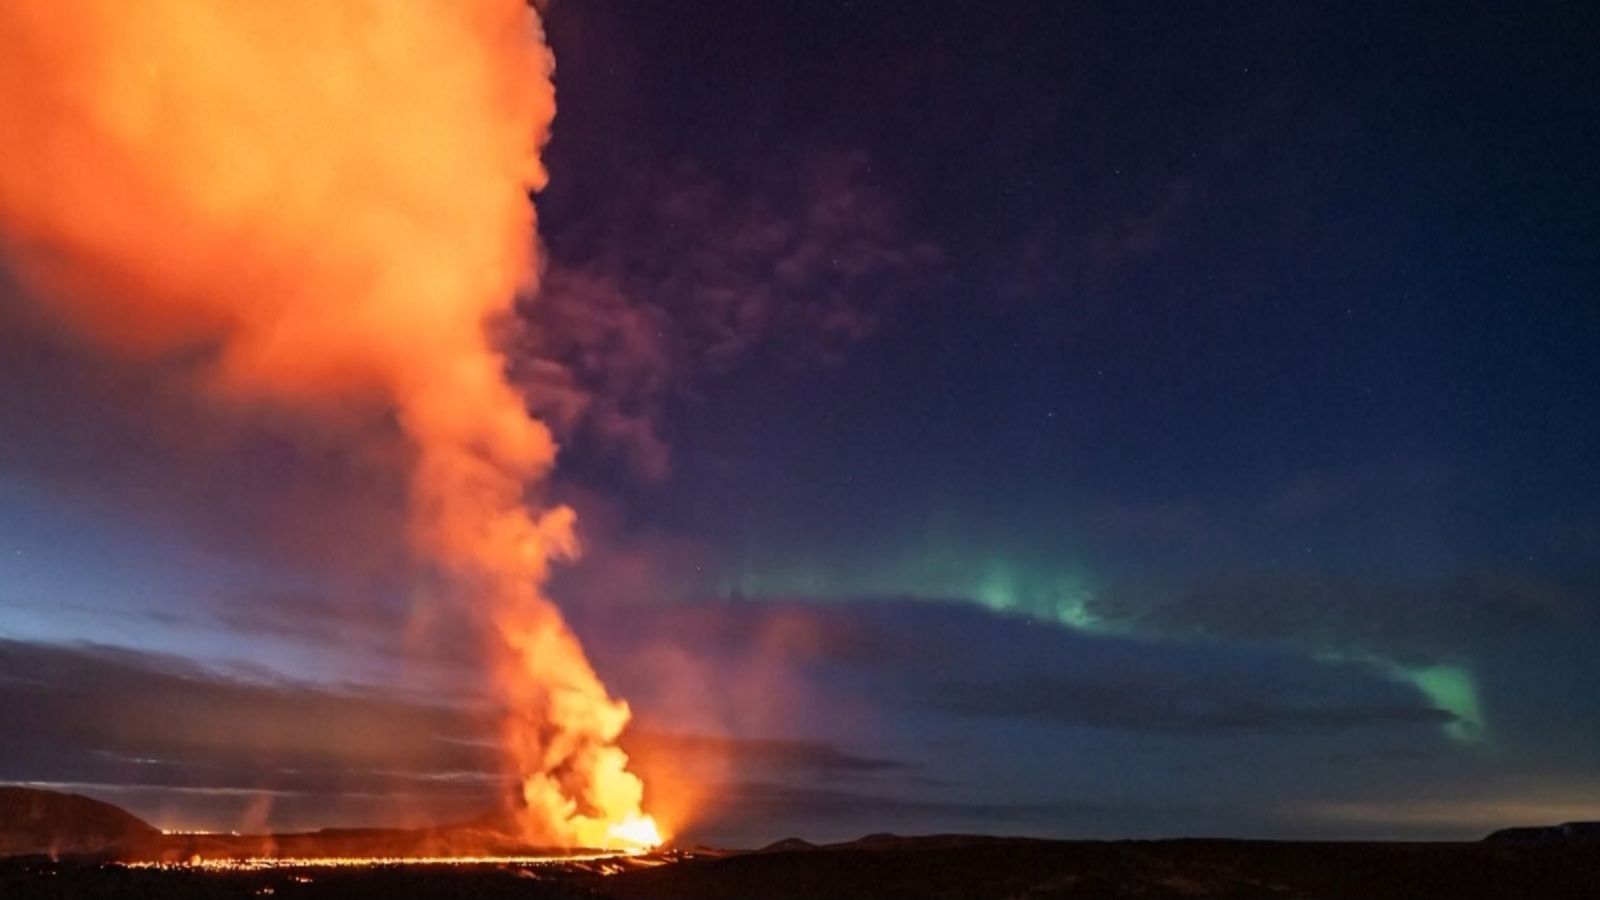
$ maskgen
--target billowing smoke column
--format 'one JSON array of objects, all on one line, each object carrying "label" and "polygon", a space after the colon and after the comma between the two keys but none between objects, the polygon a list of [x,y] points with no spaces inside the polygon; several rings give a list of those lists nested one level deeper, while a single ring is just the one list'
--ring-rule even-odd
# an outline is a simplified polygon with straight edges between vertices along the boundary
[{"label": "billowing smoke column", "polygon": [[523,492],[552,466],[556,446],[503,378],[504,362],[485,333],[534,273],[534,218],[527,194],[545,180],[538,156],[553,114],[552,63],[536,13],[516,0],[9,0],[0,7],[0,124],[0,243],[8,269],[40,307],[108,351],[158,358],[202,358],[210,388],[229,402],[271,403],[322,417],[355,407],[388,410],[415,454],[411,493],[415,546],[490,610],[507,650],[499,684],[513,716],[504,733],[508,756],[525,787],[520,819],[529,840],[582,845],[652,841],[654,827],[640,812],[642,787],[613,743],[629,718],[627,706],[609,696],[562,617],[540,591],[549,561],[576,550],[569,509],[530,515]]}]

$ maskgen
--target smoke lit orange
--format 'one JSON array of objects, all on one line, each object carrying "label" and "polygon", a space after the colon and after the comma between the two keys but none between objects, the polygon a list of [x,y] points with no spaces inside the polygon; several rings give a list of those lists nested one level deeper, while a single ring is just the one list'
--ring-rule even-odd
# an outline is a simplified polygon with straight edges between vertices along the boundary
[{"label": "smoke lit orange", "polygon": [[511,711],[504,735],[509,766],[524,784],[519,819],[529,840],[576,845],[640,845],[660,839],[641,810],[642,788],[615,742],[630,717],[627,705],[610,697],[563,618],[541,591],[550,560],[576,552],[570,509],[530,513],[523,494],[549,472],[557,447],[504,378],[504,361],[485,333],[535,272],[534,216],[526,195],[545,181],[538,155],[554,112],[550,57],[536,13],[517,0],[393,3],[386,0],[145,0],[17,0],[0,8],[7,49],[0,61],[0,247],[30,296],[59,321],[113,352],[170,360],[199,360],[208,385],[227,402],[268,402],[322,417],[370,419],[373,409],[387,412],[416,455],[411,487],[414,544],[487,608],[504,647],[497,688]]}]

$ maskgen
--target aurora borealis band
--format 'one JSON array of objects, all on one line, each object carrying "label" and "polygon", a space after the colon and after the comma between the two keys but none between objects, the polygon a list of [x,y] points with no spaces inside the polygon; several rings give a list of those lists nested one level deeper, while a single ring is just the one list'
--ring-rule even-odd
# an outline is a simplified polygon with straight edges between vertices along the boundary
[{"label": "aurora borealis band", "polygon": [[[582,558],[555,564],[548,588],[610,691],[633,709],[622,744],[645,783],[645,805],[691,842],[757,845],[793,834],[824,841],[877,831],[1099,837],[1471,838],[1497,827],[1600,817],[1600,679],[1599,256],[1600,73],[1592,23],[1576,8],[1249,3],[1231,11],[1132,4],[641,3],[589,0],[547,8],[557,106],[538,199],[540,283],[492,333],[515,390],[560,446],[552,476],[527,501],[576,510]],[[122,804],[161,827],[236,830],[464,820],[507,790],[493,757],[495,711],[471,619],[406,543],[407,453],[381,441],[396,425],[385,413],[336,429],[214,403],[184,358],[97,356],[26,303],[18,255],[47,251],[12,242],[0,257],[0,781],[63,787]]]},{"label": "aurora borealis band", "polygon": [[[970,602],[999,615],[1020,617],[1085,634],[1159,639],[1185,636],[1169,634],[1115,608],[1105,610],[1097,600],[1099,589],[1081,571],[1039,571],[1021,568],[1002,558],[964,560],[948,552],[891,565],[880,573],[870,573],[857,581],[837,581],[818,573],[766,573],[732,579],[724,590],[736,596],[885,598],[924,597]],[[1483,713],[1470,669],[1457,661],[1410,665],[1359,648],[1360,637],[1352,635],[1323,647],[1304,648],[1315,659],[1358,662],[1416,689],[1437,708],[1450,714],[1444,731],[1463,742],[1478,742],[1485,738]],[[1296,636],[1284,635],[1269,641],[1294,647],[1300,643]],[[1220,635],[1203,635],[1201,639],[1218,639]]]}]

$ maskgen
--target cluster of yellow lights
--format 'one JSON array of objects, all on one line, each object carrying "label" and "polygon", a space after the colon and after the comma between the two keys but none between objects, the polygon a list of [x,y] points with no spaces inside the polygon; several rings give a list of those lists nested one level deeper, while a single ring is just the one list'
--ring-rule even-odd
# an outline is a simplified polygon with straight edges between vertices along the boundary
[{"label": "cluster of yellow lights", "polygon": [[[635,814],[609,827],[607,849],[539,855],[484,855],[387,857],[357,856],[206,858],[198,854],[181,861],[133,861],[119,864],[129,868],[143,869],[225,871],[254,871],[278,869],[413,866],[467,866],[484,865],[553,866],[567,863],[630,859],[634,867],[646,861],[635,859],[663,845],[664,840],[653,817]],[[215,832],[163,830],[168,835],[205,835]],[[627,866],[603,866],[602,872],[609,875]]]},{"label": "cluster of yellow lights", "polygon": [[628,851],[614,851],[572,854],[530,856],[451,856],[429,857],[304,857],[194,858],[179,862],[142,861],[122,863],[126,868],[145,869],[174,869],[220,871],[254,871],[276,869],[411,866],[455,866],[500,865],[541,866],[633,857],[648,851],[642,849]]}]

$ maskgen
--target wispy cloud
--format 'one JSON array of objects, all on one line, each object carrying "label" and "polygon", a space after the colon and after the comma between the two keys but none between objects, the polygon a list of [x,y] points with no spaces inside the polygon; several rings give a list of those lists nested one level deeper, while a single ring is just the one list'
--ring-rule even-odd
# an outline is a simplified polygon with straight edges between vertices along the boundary
[{"label": "wispy cloud", "polygon": [[912,235],[892,197],[875,185],[869,160],[859,153],[830,151],[807,156],[789,150],[751,171],[710,173],[687,163],[667,170],[629,173],[630,190],[609,191],[603,203],[550,236],[551,253],[540,291],[521,311],[527,325],[512,362],[535,407],[575,439],[621,454],[645,477],[660,477],[670,465],[670,449],[661,433],[662,417],[671,400],[691,395],[704,379],[729,372],[756,357],[786,365],[829,365],[852,344],[873,335],[896,305],[912,294],[942,257],[937,247]]}]

